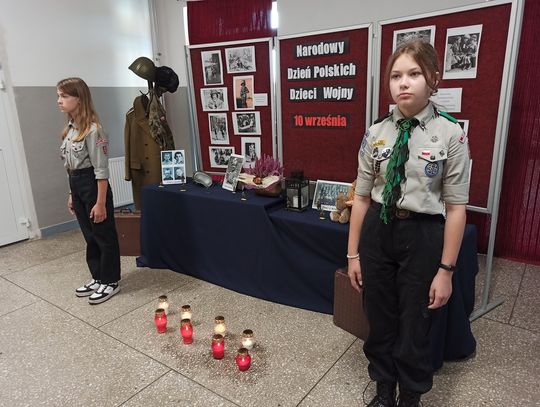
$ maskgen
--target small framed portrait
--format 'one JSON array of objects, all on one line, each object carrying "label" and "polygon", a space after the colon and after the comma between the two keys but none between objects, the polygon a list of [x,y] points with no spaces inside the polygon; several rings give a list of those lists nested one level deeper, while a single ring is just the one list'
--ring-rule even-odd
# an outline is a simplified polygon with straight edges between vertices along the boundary
[{"label": "small framed portrait", "polygon": [[253,168],[257,159],[261,157],[261,143],[259,137],[241,137],[241,153],[244,158],[244,168]]},{"label": "small framed portrait", "polygon": [[185,163],[185,150],[166,150],[161,152],[161,160],[162,184],[182,184],[186,182]]},{"label": "small framed portrait", "polygon": [[253,74],[249,76],[237,76],[233,78],[234,99],[235,103],[235,110],[254,110],[254,102],[253,98],[254,92],[254,79]]},{"label": "small framed portrait", "polygon": [[225,176],[223,181],[222,188],[231,191],[235,191],[238,180],[239,175],[241,171],[243,164],[244,157],[242,155],[232,154],[229,159]]},{"label": "small framed portrait", "polygon": [[226,113],[208,113],[209,122],[210,144],[222,144],[226,145],[230,144],[229,139],[228,126]]},{"label": "small framed portrait", "polygon": [[467,27],[452,28],[447,30],[446,45],[445,50],[443,79],[472,79],[476,78],[479,61],[479,52],[482,29],[483,25],[465,26]]},{"label": "small framed portrait", "polygon": [[201,56],[203,72],[204,86],[212,85],[223,85],[223,72],[221,54],[220,50],[213,50],[211,51],[202,51]]},{"label": "small framed portrait", "polygon": [[203,111],[228,111],[229,109],[228,105],[227,90],[226,86],[221,88],[203,88],[200,90],[201,94],[201,100],[203,108]]},{"label": "small framed portrait", "polygon": [[260,118],[260,112],[232,112],[233,126],[235,136],[236,135],[261,135]]},{"label": "small framed portrait", "polygon": [[236,73],[251,72],[256,72],[255,51],[255,46],[245,46],[247,47],[225,48],[225,56],[227,69],[227,73],[232,74]]},{"label": "small framed portrait", "polygon": [[428,26],[420,27],[398,30],[394,31],[393,43],[392,52],[393,52],[401,45],[405,43],[419,39],[423,41],[427,42],[434,46],[435,42],[435,38],[436,26],[434,25]]},{"label": "small framed portrait", "polygon": [[348,191],[352,184],[350,183],[338,182],[321,180],[317,180],[313,201],[312,208],[315,209],[319,209],[319,205],[321,210],[328,211],[332,211],[336,210],[336,201],[337,195],[341,193],[348,196]]},{"label": "small framed portrait", "polygon": [[221,147],[209,146],[209,153],[210,163],[211,167],[216,168],[227,168],[229,161],[230,157],[235,153],[235,148],[229,146],[225,147]]},{"label": "small framed portrait", "polygon": [[459,119],[457,119],[457,120],[459,124],[462,128],[466,136],[468,137],[469,120]]}]

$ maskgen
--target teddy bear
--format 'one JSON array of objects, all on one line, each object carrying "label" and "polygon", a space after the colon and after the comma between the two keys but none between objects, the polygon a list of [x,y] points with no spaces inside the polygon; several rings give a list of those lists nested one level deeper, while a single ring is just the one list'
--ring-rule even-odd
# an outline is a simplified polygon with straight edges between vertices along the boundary
[{"label": "teddy bear", "polygon": [[347,195],[340,193],[336,198],[336,210],[330,213],[330,219],[335,222],[338,222],[342,224],[348,223],[350,219],[351,209],[353,203],[355,186],[356,186],[356,179],[352,184],[348,191]]}]

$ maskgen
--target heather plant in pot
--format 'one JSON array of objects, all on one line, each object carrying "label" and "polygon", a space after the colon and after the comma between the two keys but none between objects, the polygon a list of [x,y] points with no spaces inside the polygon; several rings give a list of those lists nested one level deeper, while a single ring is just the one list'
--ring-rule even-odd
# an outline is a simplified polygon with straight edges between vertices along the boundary
[{"label": "heather plant in pot", "polygon": [[244,169],[245,172],[240,175],[239,180],[243,182],[248,189],[255,189],[256,193],[261,195],[278,196],[281,192],[281,183],[284,170],[279,160],[267,155],[263,155],[262,157],[256,160],[253,167]]}]

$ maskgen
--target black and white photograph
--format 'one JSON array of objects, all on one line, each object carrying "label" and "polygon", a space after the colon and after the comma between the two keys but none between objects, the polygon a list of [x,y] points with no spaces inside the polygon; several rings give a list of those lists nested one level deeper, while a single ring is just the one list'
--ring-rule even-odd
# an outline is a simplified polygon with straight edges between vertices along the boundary
[{"label": "black and white photograph", "polygon": [[210,163],[211,167],[218,168],[227,168],[229,161],[230,157],[235,153],[235,147],[219,147],[209,146],[209,155]]},{"label": "black and white photograph", "polygon": [[185,167],[185,150],[163,150],[161,154],[162,184],[181,184],[186,182]]},{"label": "black and white photograph", "polygon": [[233,112],[232,117],[234,133],[236,135],[261,135],[260,118],[260,112]]},{"label": "black and white photograph", "polygon": [[432,25],[430,26],[418,27],[414,28],[399,30],[394,31],[393,43],[392,52],[393,52],[401,45],[407,42],[413,41],[419,39],[429,43],[434,46],[435,42],[435,38],[436,26]]},{"label": "black and white photograph", "polygon": [[169,150],[170,151],[164,150],[166,151],[161,151],[161,162],[162,166],[172,165],[173,163],[173,152]]},{"label": "black and white photograph", "polygon": [[201,88],[201,100],[203,108],[203,111],[229,111],[227,93],[227,87],[222,87],[220,88]]},{"label": "black and white photograph", "polygon": [[210,51],[202,51],[201,54],[204,82],[204,86],[211,85],[223,85],[223,72],[221,54],[220,50],[214,50]]},{"label": "black and white photograph", "polygon": [[210,144],[221,144],[226,145],[230,144],[229,141],[228,125],[227,120],[227,113],[209,113],[208,117],[209,117]]},{"label": "black and white photograph", "polygon": [[255,46],[245,46],[247,47],[227,48],[225,50],[225,56],[227,69],[227,73],[232,74],[230,73],[256,72],[255,51]]},{"label": "black and white photograph", "polygon": [[222,188],[231,191],[235,191],[238,180],[239,175],[241,171],[243,164],[244,157],[242,155],[232,154],[228,162],[227,168],[223,182]]},{"label": "black and white photograph", "polygon": [[444,63],[443,79],[471,79],[476,78],[479,61],[479,52],[482,29],[482,25],[466,26],[467,27],[452,28],[447,30],[446,45]]},{"label": "black and white photograph", "polygon": [[469,137],[468,136],[469,120],[457,119],[457,120],[459,124],[462,128],[464,132],[465,136]]},{"label": "black and white photograph", "polygon": [[261,143],[259,137],[241,137],[241,153],[244,158],[244,168],[253,168],[257,159],[261,156]]},{"label": "black and white photograph", "polygon": [[237,76],[233,78],[233,83],[235,106],[235,110],[254,110],[254,78],[252,74],[248,76]]},{"label": "black and white photograph", "polygon": [[337,196],[341,193],[347,195],[350,188],[352,184],[350,183],[329,181],[321,180],[317,180],[313,201],[312,208],[314,209],[318,209],[319,201],[322,210],[327,211],[332,211],[336,210],[336,200]]}]

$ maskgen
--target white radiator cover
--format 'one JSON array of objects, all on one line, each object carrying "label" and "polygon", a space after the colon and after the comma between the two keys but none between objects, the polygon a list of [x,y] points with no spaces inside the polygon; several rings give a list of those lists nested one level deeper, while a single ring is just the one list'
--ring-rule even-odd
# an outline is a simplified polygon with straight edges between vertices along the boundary
[{"label": "white radiator cover", "polygon": [[109,180],[113,194],[113,202],[115,208],[122,206],[128,205],[133,203],[133,197],[131,181],[125,181],[125,173],[124,156],[109,159],[109,171],[110,175]]}]

